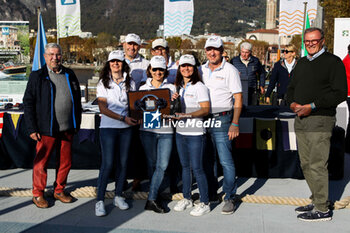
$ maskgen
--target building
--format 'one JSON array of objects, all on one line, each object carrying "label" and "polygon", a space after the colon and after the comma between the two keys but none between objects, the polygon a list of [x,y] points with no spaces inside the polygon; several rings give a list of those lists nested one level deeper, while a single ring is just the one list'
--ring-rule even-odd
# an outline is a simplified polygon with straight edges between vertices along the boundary
[{"label": "building", "polygon": [[276,27],[276,15],[277,1],[275,0],[267,0],[266,7],[266,29],[275,29]]}]

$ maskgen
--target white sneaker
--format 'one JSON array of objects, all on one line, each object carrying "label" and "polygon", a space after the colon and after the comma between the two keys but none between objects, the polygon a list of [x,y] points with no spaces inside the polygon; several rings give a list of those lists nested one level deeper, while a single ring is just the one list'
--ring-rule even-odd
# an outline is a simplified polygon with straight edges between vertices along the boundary
[{"label": "white sneaker", "polygon": [[195,206],[195,207],[190,213],[190,215],[195,216],[201,216],[205,214],[210,212],[210,206],[203,203],[199,203],[199,204]]},{"label": "white sneaker", "polygon": [[174,208],[175,211],[183,211],[188,208],[193,206],[192,201],[184,198],[184,199],[181,200],[177,202],[177,203]]},{"label": "white sneaker", "polygon": [[125,198],[124,198],[120,196],[115,196],[113,202],[113,204],[117,207],[119,207],[119,209],[124,210],[128,209],[129,207],[129,205],[125,202]]},{"label": "white sneaker", "polygon": [[98,201],[95,205],[95,215],[99,217],[104,216],[106,215],[106,211],[105,209],[104,202],[101,200],[102,201]]}]

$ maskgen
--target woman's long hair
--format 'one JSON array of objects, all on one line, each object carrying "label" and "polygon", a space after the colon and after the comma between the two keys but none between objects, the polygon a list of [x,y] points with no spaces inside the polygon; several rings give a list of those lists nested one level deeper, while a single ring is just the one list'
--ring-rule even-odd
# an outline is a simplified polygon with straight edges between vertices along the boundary
[{"label": "woman's long hair", "polygon": [[[105,88],[109,89],[111,87],[109,86],[111,71],[110,67],[110,63],[111,62],[107,61],[102,69],[100,73],[99,80],[102,80],[102,82]],[[122,74],[126,73],[127,74],[125,82],[127,92],[128,90],[129,92],[130,88],[131,78],[129,73],[130,71],[130,69],[128,65],[125,60],[124,60],[122,64]]]},{"label": "woman's long hair", "polygon": [[[198,81],[202,82],[202,79],[198,69],[197,66],[193,66],[193,73],[190,77],[190,80],[192,84],[196,84]],[[175,86],[181,86],[183,83],[183,77],[180,71],[180,65],[178,68],[175,82]]]}]

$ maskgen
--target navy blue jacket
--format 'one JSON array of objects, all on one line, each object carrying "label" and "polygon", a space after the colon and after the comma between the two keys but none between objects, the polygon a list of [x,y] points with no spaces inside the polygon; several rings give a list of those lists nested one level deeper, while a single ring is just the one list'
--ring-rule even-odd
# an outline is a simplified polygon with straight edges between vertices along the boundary
[{"label": "navy blue jacket", "polygon": [[275,86],[277,82],[277,98],[279,99],[283,99],[285,94],[286,93],[288,84],[289,84],[291,75],[296,64],[296,61],[295,63],[291,72],[291,73],[289,73],[284,60],[279,60],[281,61],[276,62],[273,69],[271,74],[269,83],[265,96],[268,97],[272,94],[271,93],[275,87]]},{"label": "navy blue jacket", "polygon": [[[54,134],[58,132],[58,126],[54,110],[54,92],[53,85],[49,77],[47,65],[45,65],[40,69],[31,73],[27,85],[23,99],[24,107],[24,116],[27,128],[29,134],[37,132],[43,135],[53,136]],[[81,96],[79,83],[76,76],[72,70],[62,66],[63,73],[65,74],[68,85],[71,95],[73,109],[72,110],[72,117],[74,129],[78,130],[80,128],[82,108],[81,105]]]},{"label": "navy blue jacket", "polygon": [[259,77],[259,86],[265,87],[265,82],[266,74],[264,69],[258,58],[253,56],[250,57],[250,60],[247,67],[242,61],[241,62],[240,56],[235,56],[237,57],[232,58],[230,62],[237,68],[240,73],[241,80],[248,80],[248,87],[251,88],[257,88],[257,77]]}]

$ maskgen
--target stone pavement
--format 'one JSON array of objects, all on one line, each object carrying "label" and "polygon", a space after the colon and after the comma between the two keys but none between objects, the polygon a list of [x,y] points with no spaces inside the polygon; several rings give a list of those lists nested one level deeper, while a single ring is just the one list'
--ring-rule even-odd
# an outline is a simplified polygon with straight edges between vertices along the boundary
[{"label": "stone pavement", "polygon": [[[108,215],[104,217],[95,217],[94,212],[95,199],[89,198],[80,198],[72,204],[64,204],[49,197],[51,207],[47,209],[40,209],[36,208],[29,197],[2,197],[0,199],[0,232],[57,232],[61,233],[92,232],[111,232],[124,233],[129,232],[134,233],[147,232],[204,232],[212,233],[228,232],[257,233],[261,232],[276,233],[309,232],[307,233],[334,232],[339,233],[350,232],[350,209],[334,210],[333,221],[325,222],[308,223],[297,220],[294,210],[295,206],[241,203],[233,215],[221,215],[222,203],[211,205],[212,210],[209,214],[199,217],[193,217],[189,215],[190,209],[180,213],[172,210],[176,202],[172,201],[167,203],[170,212],[162,215],[143,210],[145,200],[127,200],[131,207],[129,210],[123,211],[113,206],[112,199],[106,199],[106,207]],[[253,194],[267,196],[294,197],[307,198],[310,194],[305,180],[287,179],[272,179],[238,178],[238,195]],[[9,170],[0,170],[0,187],[30,188],[32,171],[28,169],[13,169]],[[337,181],[330,181],[330,200],[338,200],[350,195],[350,157],[348,153],[345,157],[345,175],[343,180]],[[80,187],[89,186],[96,186],[98,170],[71,170],[68,181],[68,190],[73,190]],[[55,173],[51,168],[48,175],[48,185],[53,183]],[[108,190],[113,190],[113,184],[109,184]]]}]

